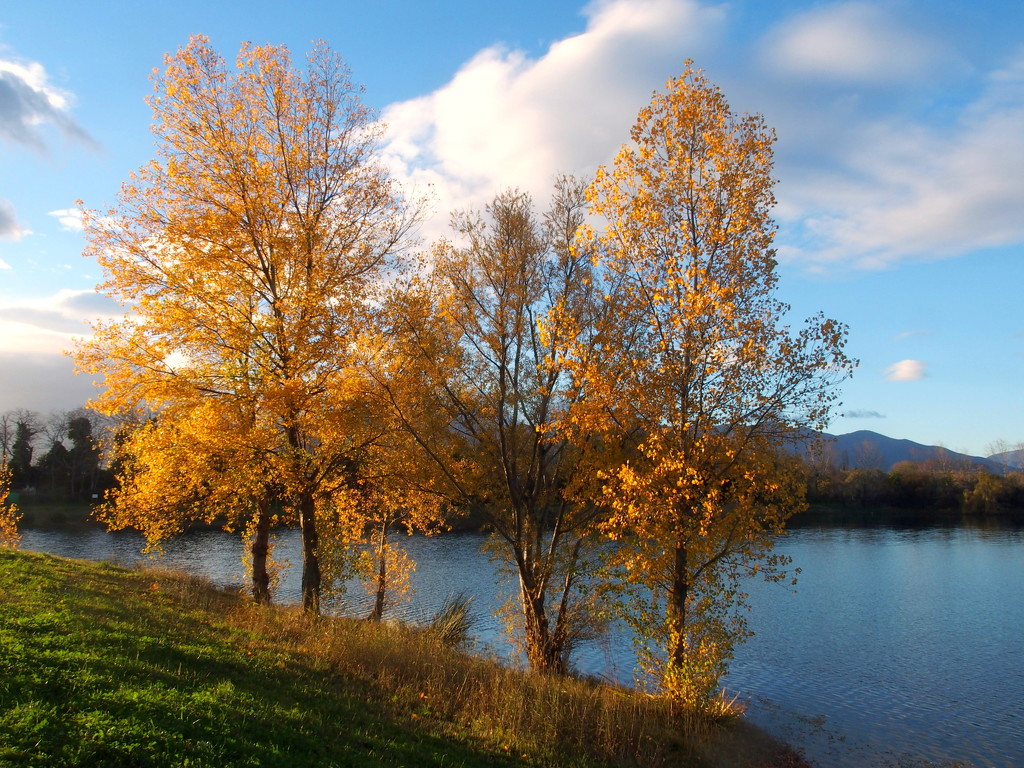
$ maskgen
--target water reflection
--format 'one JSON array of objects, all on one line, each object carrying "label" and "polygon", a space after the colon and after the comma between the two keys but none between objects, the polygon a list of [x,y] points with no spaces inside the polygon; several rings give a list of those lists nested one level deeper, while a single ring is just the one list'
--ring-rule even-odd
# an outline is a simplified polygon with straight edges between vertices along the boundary
[{"label": "water reflection", "polygon": [[[817,765],[842,767],[920,765],[919,758],[950,765],[954,759],[997,768],[1024,765],[1024,604],[1019,593],[1024,580],[1024,531],[961,528],[893,529],[804,528],[794,531],[778,545],[802,570],[796,594],[783,585],[752,582],[750,623],[757,636],[738,650],[726,686],[750,699],[749,717],[806,751]],[[425,620],[452,592],[465,591],[474,597],[479,641],[505,655],[511,652],[492,613],[498,602],[495,565],[480,553],[481,535],[453,535],[435,538],[411,537],[401,542],[419,565],[412,579],[416,598],[397,613],[406,620]],[[191,534],[172,543],[158,563],[198,573],[219,583],[242,583],[241,546],[236,537],[217,532]],[[140,561],[141,538],[133,533],[25,531],[22,547],[72,557],[131,563]],[[633,658],[629,635],[620,628],[602,642],[581,647],[574,662],[582,672],[629,681]],[[299,601],[299,539],[294,532],[282,532],[277,539],[275,558],[296,564],[280,577],[276,600]],[[356,616],[370,612],[369,597],[353,584],[342,600],[328,606],[335,611]]]}]

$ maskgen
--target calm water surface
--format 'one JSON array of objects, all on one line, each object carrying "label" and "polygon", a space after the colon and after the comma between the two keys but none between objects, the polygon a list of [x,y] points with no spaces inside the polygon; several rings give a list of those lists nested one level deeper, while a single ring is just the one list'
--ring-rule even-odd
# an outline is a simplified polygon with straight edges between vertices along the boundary
[{"label": "calm water surface", "polygon": [[[757,635],[738,650],[725,686],[749,702],[748,717],[805,752],[820,768],[903,767],[970,765],[987,768],[1024,767],[1024,532],[955,528],[907,531],[882,529],[801,529],[792,532],[778,547],[802,569],[797,591],[776,584],[752,583],[750,625]],[[498,601],[495,565],[478,552],[483,538],[475,534],[431,538],[411,537],[402,541],[419,566],[413,578],[415,600],[398,611],[403,619],[425,619],[455,590],[474,595],[477,640],[500,653],[510,652],[491,613]],[[161,563],[206,576],[216,582],[243,582],[239,540],[228,534],[213,532],[185,536],[169,545]],[[129,533],[28,530],[22,547],[71,557],[132,563],[140,560],[141,537]],[[619,629],[603,641],[581,648],[573,660],[579,671],[629,681],[633,662],[630,637]],[[295,531],[279,536],[274,558],[296,564],[283,574],[276,598],[281,601],[298,601],[300,549]],[[368,613],[370,602],[355,585],[333,610],[356,615]]]}]

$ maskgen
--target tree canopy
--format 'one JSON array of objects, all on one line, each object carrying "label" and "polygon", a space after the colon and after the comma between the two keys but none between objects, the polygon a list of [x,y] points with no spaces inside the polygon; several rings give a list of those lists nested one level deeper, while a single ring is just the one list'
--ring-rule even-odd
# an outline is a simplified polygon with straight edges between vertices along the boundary
[{"label": "tree canopy", "polygon": [[[361,394],[366,380],[359,372],[361,339],[375,328],[374,301],[383,279],[401,266],[402,249],[414,214],[373,154],[379,131],[342,62],[321,43],[311,53],[304,73],[295,69],[285,47],[244,45],[231,67],[199,35],[165,61],[165,69],[154,76],[153,110],[156,157],[123,186],[118,207],[86,216],[88,251],[102,266],[105,278],[99,289],[127,304],[132,313],[123,320],[96,324],[94,336],[76,351],[80,369],[102,375],[104,387],[93,406],[105,412],[135,411],[170,425],[193,424],[205,414],[217,417],[216,436],[256,478],[231,480],[235,488],[273,485],[303,532],[303,600],[308,610],[319,610],[318,519],[334,514],[333,498],[355,484],[360,461],[379,436]],[[214,484],[225,477],[206,465],[192,464]]]},{"label": "tree canopy", "polygon": [[580,356],[578,376],[587,382],[588,395],[572,415],[578,434],[622,435],[632,447],[626,461],[606,465],[603,494],[610,513],[603,529],[616,543],[610,562],[627,595],[626,618],[648,645],[645,660],[659,687],[687,705],[701,706],[713,691],[729,657],[732,639],[743,635],[742,618],[731,609],[740,598],[738,575],[764,568],[775,535],[801,503],[801,486],[784,451],[807,429],[823,426],[836,396],[836,384],[849,375],[853,364],[843,353],[847,330],[842,324],[816,315],[795,332],[785,323],[789,308],[776,297],[777,276],[770,209],[774,202],[771,172],[773,135],[760,116],[733,114],[720,90],[689,66],[644,108],[610,169],[601,168],[588,191],[591,211],[607,223],[604,229],[588,234],[608,304],[597,330],[603,342]]},{"label": "tree canopy", "polygon": [[[269,529],[275,522],[298,525],[303,540],[303,606],[318,612],[322,584],[342,577],[344,565],[361,570],[374,598],[373,619],[404,594],[411,565],[387,537],[395,530],[433,529],[445,506],[480,513],[517,584],[508,614],[535,669],[564,673],[572,644],[594,614],[594,552],[605,552],[605,590],[620,597],[621,614],[644,642],[643,664],[654,685],[684,707],[707,707],[736,641],[745,636],[740,577],[757,573],[781,580],[786,564],[770,552],[788,517],[803,505],[804,483],[787,448],[827,421],[840,382],[850,375],[845,325],[817,314],[791,329],[788,306],[777,297],[772,154],[774,135],[757,115],[734,115],[721,92],[690,65],[644,108],[611,167],[599,169],[591,185],[560,177],[545,217],[516,189],[498,193],[484,211],[455,212],[452,235],[412,264],[407,250],[415,212],[375,156],[380,130],[340,60],[320,43],[299,72],[283,47],[244,45],[232,67],[196,36],[154,76],[153,108],[157,155],[124,185],[118,206],[86,216],[88,251],[105,271],[101,288],[131,310],[124,319],[100,324],[76,352],[79,367],[104,378],[94,408],[135,418],[118,439],[119,480],[104,513],[111,526],[135,525],[155,542],[199,519],[220,519],[250,535],[255,597],[269,600]],[[356,557],[352,544],[370,531],[373,544]]]},{"label": "tree canopy", "polygon": [[378,381],[398,422],[414,437],[422,458],[437,472],[436,486],[453,504],[478,511],[494,535],[493,550],[514,575],[517,587],[505,614],[531,665],[537,670],[565,672],[572,643],[588,625],[585,565],[597,538],[598,508],[576,492],[587,480],[586,451],[555,432],[554,425],[569,405],[583,395],[568,366],[567,352],[590,324],[596,301],[590,282],[591,254],[576,247],[575,237],[585,215],[584,184],[564,176],[556,182],[550,211],[539,217],[529,196],[513,189],[498,193],[484,211],[462,211],[453,215],[454,242],[440,242],[431,253],[429,275],[395,292],[391,302],[395,343],[384,351]]},{"label": "tree canopy", "polygon": [[16,546],[20,540],[18,532],[18,523],[20,516],[17,505],[9,500],[9,496],[11,488],[11,471],[7,464],[6,455],[3,455],[3,461],[0,465],[0,546]]}]

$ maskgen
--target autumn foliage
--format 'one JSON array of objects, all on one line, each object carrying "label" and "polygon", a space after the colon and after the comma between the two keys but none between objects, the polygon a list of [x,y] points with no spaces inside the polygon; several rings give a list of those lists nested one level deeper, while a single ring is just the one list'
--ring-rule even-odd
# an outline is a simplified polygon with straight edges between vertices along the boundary
[{"label": "autumn foliage", "polygon": [[401,267],[401,249],[412,218],[407,205],[373,155],[378,132],[341,62],[322,45],[311,54],[305,75],[293,69],[286,48],[243,46],[234,67],[222,60],[202,37],[195,37],[154,76],[153,114],[158,156],[124,185],[117,208],[87,215],[88,251],[105,270],[101,290],[124,302],[133,313],[124,320],[96,325],[94,337],[77,350],[80,369],[102,375],[105,388],[93,405],[106,413],[134,412],[141,424],[156,419],[146,437],[124,442],[126,466],[135,468],[128,494],[115,499],[112,521],[127,513],[151,538],[180,523],[164,519],[168,505],[132,504],[179,475],[182,487],[174,492],[201,516],[209,516],[224,497],[233,497],[231,516],[249,515],[252,530],[262,532],[268,493],[282,504],[281,520],[299,525],[303,540],[303,604],[318,611],[322,581],[319,526],[335,523],[360,487],[360,472],[382,435],[364,404],[365,377],[360,373],[361,340],[374,332],[373,296],[388,273]]},{"label": "autumn foliage", "polygon": [[9,500],[9,495],[11,483],[11,472],[7,464],[6,455],[0,464],[0,546],[16,546],[20,541],[20,536],[18,532],[18,523],[20,516],[17,505]]},{"label": "autumn foliage", "polygon": [[644,108],[611,169],[601,168],[588,191],[592,211],[608,223],[602,231],[589,233],[607,303],[597,329],[604,342],[580,355],[578,375],[588,383],[588,396],[569,418],[576,433],[617,435],[633,445],[624,462],[611,462],[603,469],[604,531],[615,543],[609,559],[626,618],[644,643],[642,658],[655,686],[688,707],[705,706],[726,667],[733,641],[744,635],[739,576],[766,570],[773,579],[783,576],[770,554],[774,537],[782,533],[785,520],[802,505],[802,486],[785,451],[806,429],[823,427],[840,381],[848,376],[853,364],[843,353],[846,327],[817,315],[793,332],[786,324],[787,306],[776,298],[771,151],[774,135],[758,116],[734,116],[720,91],[690,67]]},{"label": "autumn foliage", "polygon": [[578,492],[588,479],[588,453],[584,445],[573,445],[554,425],[584,393],[571,372],[568,356],[595,309],[590,254],[574,241],[585,216],[584,184],[567,176],[557,180],[549,211],[539,216],[529,196],[511,189],[497,195],[484,211],[464,211],[452,216],[456,242],[439,242],[431,254],[428,274],[395,291],[391,298],[392,343],[382,351],[376,376],[383,403],[414,441],[423,461],[436,475],[435,489],[453,506],[478,510],[493,534],[490,551],[514,574],[516,586],[503,614],[534,670],[566,672],[570,648],[595,622],[593,592],[586,587],[596,541],[600,506]]},{"label": "autumn foliage", "polygon": [[411,564],[391,537],[396,531],[435,530],[443,514],[466,509],[482,515],[516,584],[508,615],[534,669],[564,673],[573,643],[605,619],[603,598],[610,597],[641,640],[644,681],[685,708],[707,708],[736,641],[745,637],[740,579],[755,573],[783,579],[786,563],[772,556],[772,543],[803,502],[804,483],[784,448],[808,428],[821,428],[853,363],[844,355],[845,326],[817,315],[793,330],[777,293],[771,168],[774,136],[760,117],[734,115],[721,92],[690,66],[641,110],[628,143],[589,185],[565,176],[557,181],[548,213],[538,215],[529,196],[514,189],[499,193],[485,210],[454,213],[452,236],[411,262],[407,235],[416,215],[374,155],[379,130],[337,57],[318,45],[304,73],[295,70],[285,48],[244,46],[231,67],[199,36],[167,60],[151,98],[158,155],[125,184],[117,207],[87,216],[88,252],[105,270],[101,289],[124,302],[131,315],[102,324],[77,352],[79,367],[103,379],[95,409],[134,416],[117,441],[120,482],[102,513],[110,525],[138,527],[154,544],[200,519],[245,532],[251,542],[255,597],[270,597],[269,530],[276,525],[296,525],[303,536],[303,605],[318,612],[322,588],[360,572],[373,598],[372,619],[405,596]]}]

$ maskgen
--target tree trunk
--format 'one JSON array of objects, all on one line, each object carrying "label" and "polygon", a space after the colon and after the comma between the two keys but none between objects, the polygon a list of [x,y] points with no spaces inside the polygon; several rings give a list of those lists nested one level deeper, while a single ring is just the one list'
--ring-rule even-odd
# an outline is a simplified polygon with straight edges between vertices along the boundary
[{"label": "tree trunk", "polygon": [[271,516],[270,511],[270,502],[268,497],[262,497],[257,501],[256,523],[251,547],[252,563],[252,590],[254,599],[256,603],[265,605],[271,603],[270,586],[270,577],[267,565],[270,548],[269,541]]},{"label": "tree trunk", "polygon": [[378,561],[379,565],[378,570],[376,596],[374,606],[368,618],[370,621],[381,621],[385,605],[387,582],[386,551],[386,529],[381,529],[378,550]]},{"label": "tree trunk", "polygon": [[674,639],[669,656],[671,666],[680,669],[686,666],[687,657],[687,651],[685,639],[685,632],[687,619],[687,604],[689,582],[687,570],[687,550],[684,542],[676,540],[672,588],[669,594],[668,614]]},{"label": "tree trunk", "polygon": [[303,552],[302,591],[302,603],[304,611],[316,615],[320,615],[321,581],[321,573],[317,554],[318,538],[315,516],[315,503],[311,493],[303,493],[299,501],[299,513]]},{"label": "tree trunk", "polygon": [[558,674],[565,674],[567,669],[563,656],[561,642],[557,641],[550,629],[549,621],[546,612],[544,595],[537,595],[535,590],[530,588],[521,575],[520,580],[525,626],[526,651],[528,663],[532,670],[543,673]]}]

